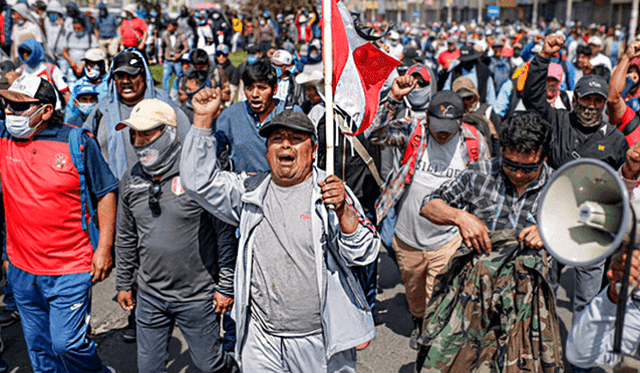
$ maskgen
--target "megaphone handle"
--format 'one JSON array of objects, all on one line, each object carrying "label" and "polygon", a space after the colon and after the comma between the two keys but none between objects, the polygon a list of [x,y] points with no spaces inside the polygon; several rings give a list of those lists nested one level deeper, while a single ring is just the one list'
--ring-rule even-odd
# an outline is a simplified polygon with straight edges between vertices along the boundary
[{"label": "megaphone handle", "polygon": [[614,342],[613,352],[617,353],[621,353],[621,346],[624,321],[626,310],[626,305],[628,294],[629,281],[633,250],[635,250],[636,232],[636,218],[634,209],[630,207],[632,218],[631,220],[632,224],[632,229],[630,235],[629,243],[627,245],[627,254],[621,288],[618,294],[618,300],[616,318]]}]

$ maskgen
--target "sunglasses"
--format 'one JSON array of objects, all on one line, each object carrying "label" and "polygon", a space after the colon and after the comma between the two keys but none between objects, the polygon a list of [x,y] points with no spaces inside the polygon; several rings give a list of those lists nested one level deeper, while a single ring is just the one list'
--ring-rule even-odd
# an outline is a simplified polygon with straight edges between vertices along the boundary
[{"label": "sunglasses", "polygon": [[151,211],[153,216],[156,217],[160,215],[161,211],[159,202],[159,198],[161,194],[161,185],[159,181],[153,181],[149,187],[149,207]]},{"label": "sunglasses", "polygon": [[512,171],[516,172],[519,170],[525,173],[532,173],[537,172],[540,168],[544,160],[541,160],[540,162],[529,164],[521,164],[507,159],[503,153],[501,157],[502,161],[502,166]]},{"label": "sunglasses", "polygon": [[32,106],[37,104],[39,103],[29,102],[15,102],[11,101],[4,99],[6,100],[1,100],[3,105],[9,112],[20,115],[31,109]]}]

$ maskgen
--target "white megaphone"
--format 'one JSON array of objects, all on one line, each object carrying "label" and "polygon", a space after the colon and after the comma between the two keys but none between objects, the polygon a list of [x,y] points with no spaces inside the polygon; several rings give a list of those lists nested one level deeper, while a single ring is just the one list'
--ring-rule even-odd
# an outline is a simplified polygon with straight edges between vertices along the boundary
[{"label": "white megaphone", "polygon": [[621,178],[615,170],[602,161],[591,159],[580,159],[566,164],[555,172],[542,193],[538,216],[539,233],[549,253],[561,263],[572,266],[588,266],[599,262],[611,255],[620,247],[624,240],[628,240],[640,214],[640,204],[630,204],[628,192]]}]

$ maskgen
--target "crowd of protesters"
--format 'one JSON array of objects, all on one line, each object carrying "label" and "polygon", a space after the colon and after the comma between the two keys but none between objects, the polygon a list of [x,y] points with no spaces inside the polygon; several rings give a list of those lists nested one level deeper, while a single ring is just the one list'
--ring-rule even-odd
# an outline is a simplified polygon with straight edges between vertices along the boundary
[{"label": "crowd of protesters", "polygon": [[[0,142],[4,230],[3,271],[6,283],[0,326],[7,327],[20,320],[33,371],[115,372],[102,363],[90,334],[91,287],[115,270],[117,302],[130,316],[121,337],[136,344],[139,372],[167,372],[169,338],[175,325],[182,330],[195,366],[206,372],[355,372],[357,353],[374,339],[379,252],[384,245],[401,274],[413,326],[408,347],[417,351],[415,372],[510,371],[564,371],[584,372],[601,365],[616,365],[622,355],[612,352],[617,290],[626,253],[572,272],[574,323],[566,340],[561,339],[555,300],[563,267],[546,250],[536,224],[542,192],[556,169],[577,158],[599,159],[617,170],[633,200],[640,198],[640,41],[625,28],[540,21],[537,28],[523,22],[403,24],[353,24],[371,45],[399,61],[380,90],[378,109],[369,127],[352,137],[344,112],[337,106],[335,139],[326,139],[321,14],[313,8],[249,14],[227,9],[182,10],[173,17],[158,7],[148,12],[132,2],[115,12],[103,3],[85,12],[74,2],[19,1],[11,6],[0,0]],[[634,354],[640,345],[638,299],[630,296],[622,354]],[[333,144],[335,174],[326,176],[327,144]],[[0,373],[11,369],[1,358],[12,351],[0,342]],[[639,277],[640,255],[635,251],[631,274]],[[230,58],[246,52],[246,60],[235,66]],[[155,81],[151,69],[161,70],[162,81]]]}]

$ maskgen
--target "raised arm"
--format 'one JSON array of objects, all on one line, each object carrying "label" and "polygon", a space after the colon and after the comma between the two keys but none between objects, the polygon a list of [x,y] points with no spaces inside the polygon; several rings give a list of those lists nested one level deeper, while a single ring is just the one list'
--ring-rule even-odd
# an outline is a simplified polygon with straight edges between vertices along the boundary
[{"label": "raised arm", "polygon": [[547,91],[546,82],[548,75],[548,67],[550,62],[550,58],[561,49],[564,42],[564,38],[560,36],[546,36],[543,49],[538,55],[534,57],[530,65],[528,76],[525,85],[522,96],[524,104],[528,109],[537,111],[541,114],[543,118],[552,123],[557,109],[552,108],[546,100],[546,95]]},{"label": "raised arm", "polygon": [[183,146],[180,167],[181,180],[187,193],[212,214],[221,220],[229,224],[238,225],[240,219],[241,199],[244,190],[244,180],[246,176],[220,170],[217,164],[216,141],[211,130],[213,120],[218,116],[221,99],[220,89],[205,88],[197,93],[193,98],[194,116],[193,126],[186,137]]},{"label": "raised arm", "polygon": [[608,104],[609,120],[611,124],[618,126],[624,115],[626,110],[626,105],[622,93],[625,88],[627,76],[627,72],[632,59],[640,56],[640,41],[635,41],[630,44],[613,73],[610,82]]}]

